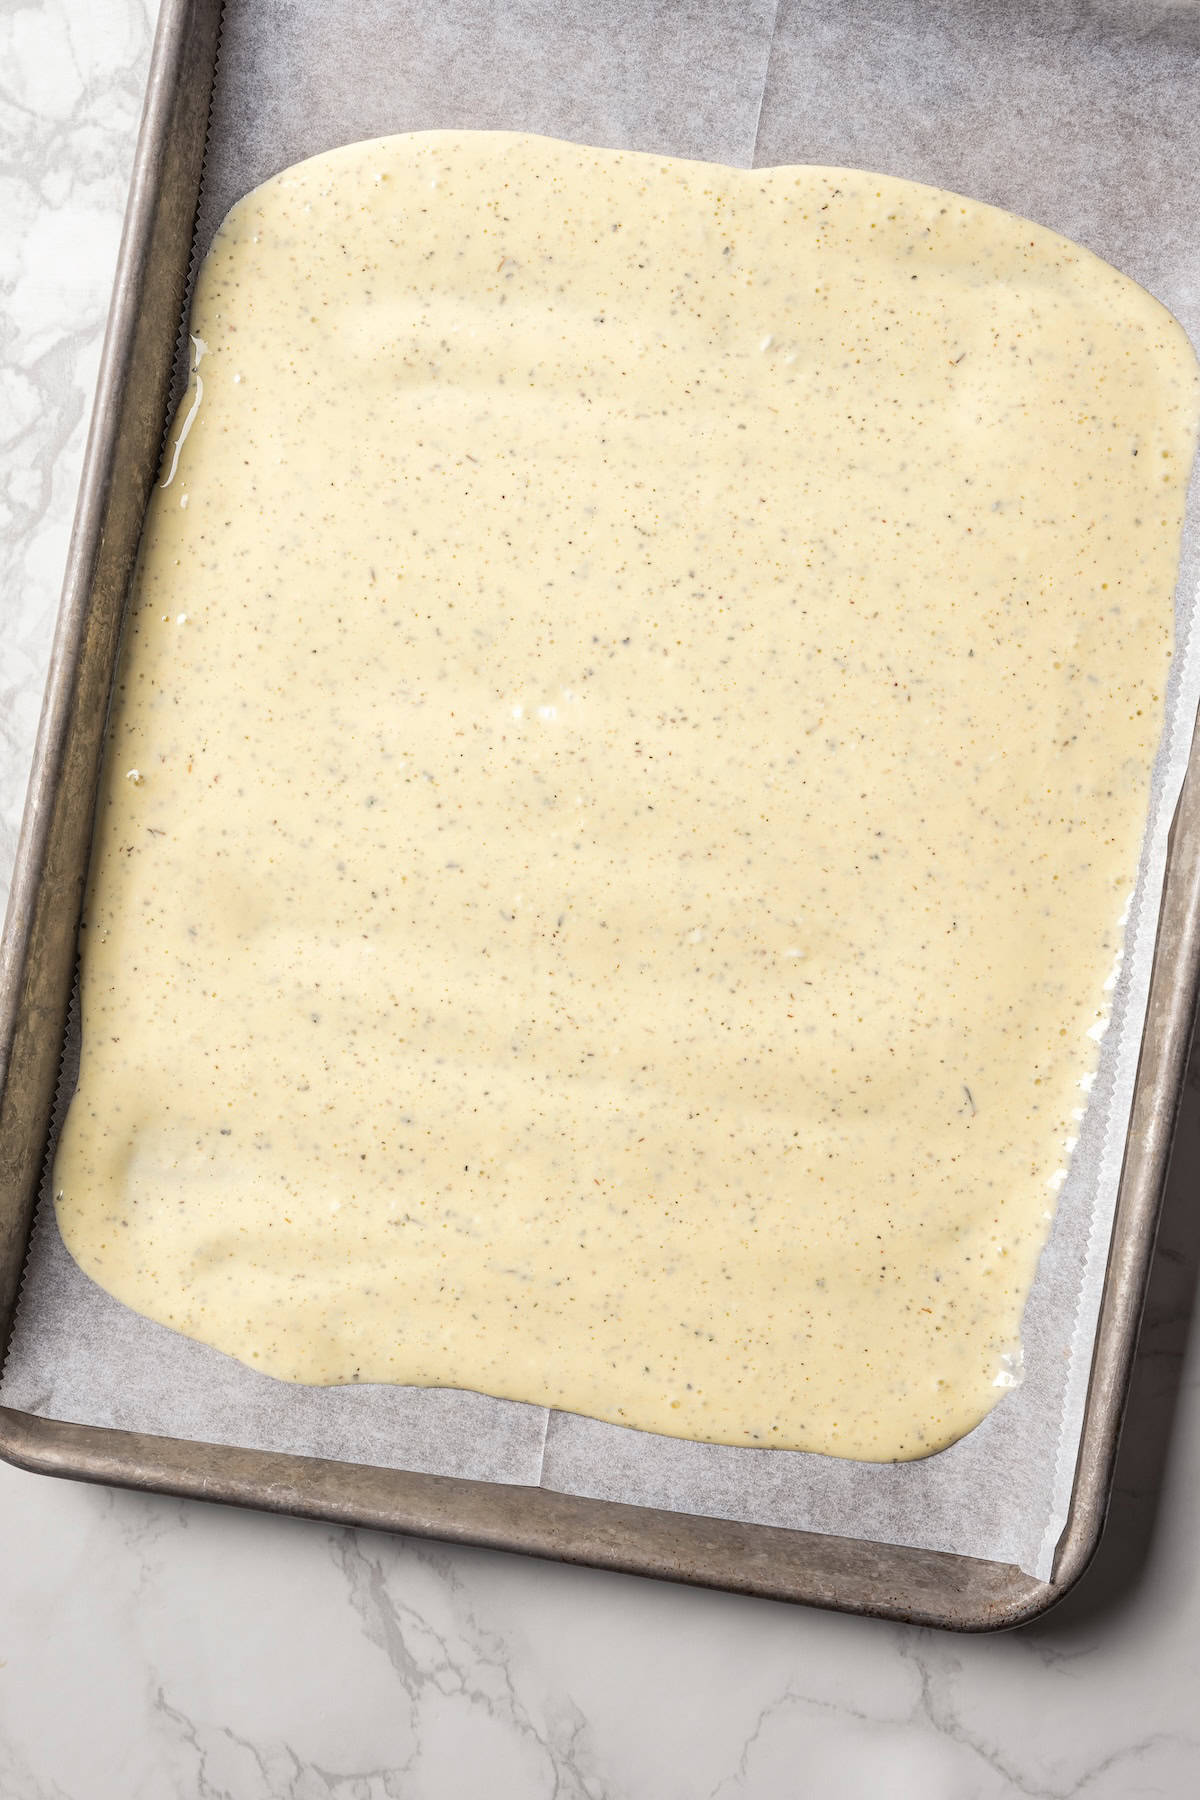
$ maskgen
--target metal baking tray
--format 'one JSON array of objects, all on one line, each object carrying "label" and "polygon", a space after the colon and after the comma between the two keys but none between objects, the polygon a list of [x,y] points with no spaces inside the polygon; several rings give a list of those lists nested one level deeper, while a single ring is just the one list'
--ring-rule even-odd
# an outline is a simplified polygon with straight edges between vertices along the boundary
[{"label": "metal baking tray", "polygon": [[[1000,1629],[1028,1621],[1055,1603],[1084,1572],[1102,1530],[1183,1080],[1200,976],[1200,756],[1193,752],[1173,826],[1149,1003],[1069,1516],[1049,1581],[1038,1580],[1013,1565],[857,1539],[738,1523],[508,1486],[65,1423],[0,1406],[0,1455],[23,1469],[481,1545],[730,1590],[967,1631]],[[0,962],[0,1349],[8,1345],[42,1172],[67,1017],[103,741],[127,590],[164,433],[190,264],[220,30],[222,0],[163,0],[78,505]]]}]

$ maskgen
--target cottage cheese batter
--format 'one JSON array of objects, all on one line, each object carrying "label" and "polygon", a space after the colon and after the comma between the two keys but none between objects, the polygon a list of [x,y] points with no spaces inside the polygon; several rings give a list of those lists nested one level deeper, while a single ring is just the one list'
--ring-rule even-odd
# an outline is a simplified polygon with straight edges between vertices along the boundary
[{"label": "cottage cheese batter", "polygon": [[1047,230],[941,191],[860,173],[811,168],[748,172],[502,134],[427,133],[348,147],[287,170],[233,208],[200,274],[193,316],[196,364],[146,530],[110,738],[83,943],[83,1067],[54,1172],[63,1237],[86,1272],[124,1303],[276,1376],[307,1383],[396,1382],[469,1387],[681,1436],[888,1460],[930,1453],[974,1426],[1010,1382],[1022,1311],[1095,1058],[1142,831],[1171,643],[1172,590],[1197,409],[1196,366],[1178,325],[1129,279]]}]

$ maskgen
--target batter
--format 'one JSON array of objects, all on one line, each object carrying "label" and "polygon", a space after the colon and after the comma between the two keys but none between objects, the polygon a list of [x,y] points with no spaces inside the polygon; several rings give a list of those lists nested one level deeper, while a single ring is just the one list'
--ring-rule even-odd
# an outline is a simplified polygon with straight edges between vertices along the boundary
[{"label": "batter", "polygon": [[195,368],[147,523],[113,717],[83,938],[83,1064],[54,1173],[61,1230],[83,1270],[127,1305],[287,1381],[464,1386],[685,1437],[888,1460],[929,1454],[973,1427],[1012,1382],[1022,1310],[1098,1052],[1162,724],[1182,509],[1197,420],[1196,365],[1179,326],[1133,282],[1048,230],[941,191],[861,173],[805,167],[749,172],[500,133],[426,133],[349,146],[290,169],[235,205],[200,273],[193,314]]}]

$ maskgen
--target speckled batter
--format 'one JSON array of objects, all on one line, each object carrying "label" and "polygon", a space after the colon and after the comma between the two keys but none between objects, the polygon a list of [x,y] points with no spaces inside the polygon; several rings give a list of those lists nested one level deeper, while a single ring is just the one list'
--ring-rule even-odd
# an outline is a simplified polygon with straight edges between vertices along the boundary
[{"label": "speckled batter", "polygon": [[1130,280],[1047,230],[943,192],[861,173],[810,168],[748,172],[507,135],[430,133],[347,147],[285,172],[233,208],[200,274],[193,317],[197,368],[150,512],[113,721],[84,935],[82,1072],[56,1165],[59,1223],[82,1268],[128,1305],[286,1380],[457,1385],[695,1438],[889,1459],[927,1454],[970,1429],[1010,1383],[1021,1313],[1094,1060],[1141,837],[1171,641],[1172,590],[1197,409],[1196,366],[1178,325]]}]

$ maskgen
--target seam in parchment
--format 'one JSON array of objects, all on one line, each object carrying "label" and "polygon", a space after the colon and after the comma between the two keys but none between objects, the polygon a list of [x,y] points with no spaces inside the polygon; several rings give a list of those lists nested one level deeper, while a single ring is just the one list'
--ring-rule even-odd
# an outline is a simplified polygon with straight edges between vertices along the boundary
[{"label": "seam in parchment", "polygon": [[538,1448],[537,1473],[536,1479],[533,1485],[544,1487],[544,1473],[549,1426],[554,1409],[545,1408],[543,1412],[542,1433],[540,1444]]},{"label": "seam in parchment", "polygon": [[753,168],[757,166],[757,155],[766,93],[768,89],[773,58],[783,0],[776,0],[767,47],[767,51],[758,103],[755,113],[749,162],[748,167]]}]

